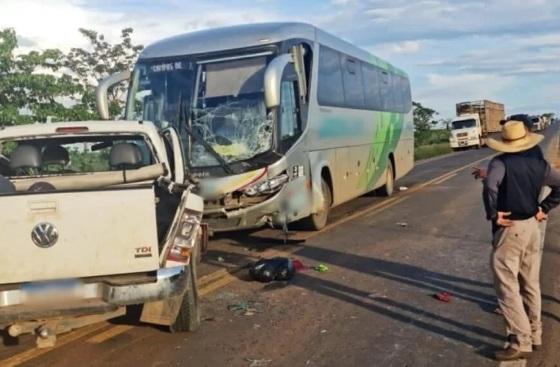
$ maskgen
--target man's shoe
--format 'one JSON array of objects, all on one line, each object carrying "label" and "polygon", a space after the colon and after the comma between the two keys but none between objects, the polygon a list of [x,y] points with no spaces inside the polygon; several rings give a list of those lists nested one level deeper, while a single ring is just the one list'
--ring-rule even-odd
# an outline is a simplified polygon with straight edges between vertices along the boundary
[{"label": "man's shoe", "polygon": [[496,360],[501,361],[510,361],[522,359],[525,359],[531,355],[531,352],[525,352],[509,347],[509,348],[495,352],[494,356]]}]

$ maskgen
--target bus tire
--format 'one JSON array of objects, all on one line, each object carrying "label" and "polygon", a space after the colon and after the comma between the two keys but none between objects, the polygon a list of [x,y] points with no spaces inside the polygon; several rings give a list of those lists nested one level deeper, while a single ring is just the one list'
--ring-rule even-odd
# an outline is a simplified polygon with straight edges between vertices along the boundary
[{"label": "bus tire", "polygon": [[178,315],[173,323],[168,327],[172,333],[185,332],[191,332],[197,330],[200,325],[200,308],[196,283],[197,275],[197,263],[196,258],[199,251],[197,243],[188,268],[187,279],[187,287],[182,299]]},{"label": "bus tire", "polygon": [[317,231],[325,227],[327,223],[329,212],[332,205],[332,192],[329,185],[323,177],[321,180],[321,186],[323,197],[325,198],[324,203],[323,209],[316,213],[312,214],[306,218],[303,219],[301,223],[303,228],[307,230]]},{"label": "bus tire", "polygon": [[394,170],[392,162],[389,159],[385,172],[386,178],[386,182],[378,191],[381,196],[385,196],[388,197],[392,195],[394,191]]}]

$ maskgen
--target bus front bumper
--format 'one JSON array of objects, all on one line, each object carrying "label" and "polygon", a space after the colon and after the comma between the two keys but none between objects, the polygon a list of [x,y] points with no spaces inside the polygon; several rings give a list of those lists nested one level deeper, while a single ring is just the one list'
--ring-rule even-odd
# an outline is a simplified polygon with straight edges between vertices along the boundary
[{"label": "bus front bumper", "polygon": [[221,232],[262,227],[267,224],[273,225],[281,222],[280,211],[283,189],[278,193],[260,203],[248,207],[231,210],[220,208],[205,210],[204,216],[204,220],[208,225],[211,232]]}]

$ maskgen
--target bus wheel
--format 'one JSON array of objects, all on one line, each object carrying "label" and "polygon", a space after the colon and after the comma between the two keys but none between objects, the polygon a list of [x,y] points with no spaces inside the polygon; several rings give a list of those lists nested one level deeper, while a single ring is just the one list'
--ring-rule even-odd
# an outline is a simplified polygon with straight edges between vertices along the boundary
[{"label": "bus wheel", "polygon": [[323,206],[321,210],[314,214],[311,214],[308,218],[303,219],[301,223],[304,229],[317,231],[325,227],[327,223],[329,211],[332,204],[332,193],[330,187],[326,181],[322,178],[321,183],[322,193],[324,198],[323,202]]},{"label": "bus wheel", "polygon": [[386,182],[384,186],[383,186],[379,189],[379,193],[383,196],[387,196],[388,197],[392,195],[394,191],[394,171],[392,162],[389,161],[386,168],[385,172],[386,178]]},{"label": "bus wheel", "polygon": [[183,295],[179,312],[176,319],[169,327],[169,328],[172,333],[183,332],[191,332],[197,330],[200,325],[200,309],[196,284],[197,278],[197,263],[196,258],[199,251],[198,243],[194,249],[188,269],[186,293]]}]

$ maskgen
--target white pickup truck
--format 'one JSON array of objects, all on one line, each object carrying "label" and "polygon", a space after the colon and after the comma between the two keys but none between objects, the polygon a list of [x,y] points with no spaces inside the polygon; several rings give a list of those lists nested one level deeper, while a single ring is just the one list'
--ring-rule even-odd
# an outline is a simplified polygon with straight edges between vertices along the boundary
[{"label": "white pickup truck", "polygon": [[126,305],[143,304],[142,321],[169,326],[172,331],[194,330],[200,323],[196,287],[196,261],[204,235],[201,223],[203,199],[191,192],[191,184],[186,184],[182,153],[177,133],[172,129],[161,130],[148,122],[112,121],[37,124],[0,128],[0,323],[13,338],[25,333],[36,333],[39,347],[53,345],[58,334],[84,325],[124,314]]}]

